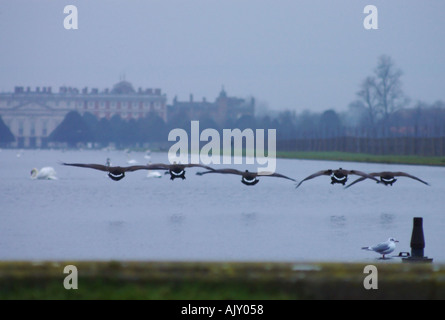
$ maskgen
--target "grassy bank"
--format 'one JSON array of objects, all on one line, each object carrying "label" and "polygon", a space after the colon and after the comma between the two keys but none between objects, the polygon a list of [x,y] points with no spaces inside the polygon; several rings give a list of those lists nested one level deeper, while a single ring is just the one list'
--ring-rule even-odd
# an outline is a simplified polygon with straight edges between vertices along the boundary
[{"label": "grassy bank", "polygon": [[424,165],[441,166],[445,166],[445,157],[430,157],[414,156],[392,155],[377,155],[341,152],[307,152],[277,151],[277,158],[301,159],[314,160],[328,160],[337,161],[360,162],[374,163],[397,164]]},{"label": "grassy bank", "polygon": [[[323,263],[277,263],[159,262],[81,262],[76,261],[35,263],[27,262],[0,262],[0,299],[207,299],[240,299],[278,299],[282,300],[291,299],[445,299],[445,265],[430,264],[380,263],[376,260],[373,264],[378,268],[378,290],[366,290],[363,285],[364,279],[369,275],[364,273],[365,264]],[[64,278],[68,275],[62,272],[66,265],[76,265],[78,272],[78,290],[66,290],[63,285]]]}]

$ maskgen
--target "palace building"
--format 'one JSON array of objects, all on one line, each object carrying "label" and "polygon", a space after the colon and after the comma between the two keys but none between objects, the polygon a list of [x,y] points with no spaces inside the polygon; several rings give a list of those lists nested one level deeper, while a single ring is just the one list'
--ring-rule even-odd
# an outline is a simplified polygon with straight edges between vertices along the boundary
[{"label": "palace building", "polygon": [[192,94],[188,101],[178,101],[177,97],[173,98],[173,104],[168,106],[168,110],[169,118],[173,118],[179,116],[186,117],[191,120],[198,120],[204,118],[209,118],[216,122],[219,126],[223,126],[227,123],[233,122],[232,123],[243,116],[254,116],[255,110],[255,98],[247,99],[244,99],[236,97],[229,97],[223,87],[219,94],[216,98],[214,102],[210,102],[205,99],[201,101],[195,101]]},{"label": "palace building", "polygon": [[15,147],[45,147],[48,136],[61,123],[68,112],[77,110],[81,115],[88,112],[100,119],[105,118],[109,119],[115,115],[119,116],[124,119],[135,119],[142,118],[153,112],[167,122],[167,99],[166,94],[161,93],[161,89],[134,89],[131,83],[124,81],[119,81],[111,90],[107,89],[100,91],[96,88],[90,89],[86,88],[80,89],[69,87],[60,87],[57,93],[53,92],[51,87],[36,87],[34,91],[29,87],[16,86],[13,93],[0,93],[0,116],[16,138]]}]

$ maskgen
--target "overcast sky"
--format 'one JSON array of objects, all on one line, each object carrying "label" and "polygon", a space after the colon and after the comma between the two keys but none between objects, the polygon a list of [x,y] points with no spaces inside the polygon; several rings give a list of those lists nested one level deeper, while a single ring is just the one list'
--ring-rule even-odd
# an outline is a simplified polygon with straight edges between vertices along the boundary
[{"label": "overcast sky", "polygon": [[[52,86],[57,93],[59,86],[110,88],[119,81],[121,74],[137,88],[161,88],[170,102],[176,96],[181,100],[187,100],[192,92],[195,99],[215,100],[223,85],[229,96],[255,97],[258,103],[273,109],[282,109],[322,111],[331,108],[342,111],[355,99],[361,81],[373,72],[379,56],[383,54],[391,56],[398,67],[403,70],[403,89],[413,102],[420,100],[430,103],[445,99],[445,0],[414,1],[410,0],[377,1],[345,0],[304,1],[290,0],[156,0],[133,1],[77,0],[38,0],[32,1],[0,0],[0,92],[12,92],[15,86]],[[364,7],[370,3],[378,8],[378,30],[367,30],[363,27]],[[66,30],[63,23],[66,16],[63,12],[65,5],[75,5],[78,10],[78,30]]]}]

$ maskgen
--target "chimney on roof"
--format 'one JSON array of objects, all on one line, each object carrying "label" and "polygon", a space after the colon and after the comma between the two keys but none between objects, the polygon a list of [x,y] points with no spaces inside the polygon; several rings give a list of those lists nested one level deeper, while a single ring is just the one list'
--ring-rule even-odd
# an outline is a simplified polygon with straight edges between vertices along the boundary
[{"label": "chimney on roof", "polygon": [[17,93],[23,93],[23,87],[17,86],[16,85],[14,92]]}]

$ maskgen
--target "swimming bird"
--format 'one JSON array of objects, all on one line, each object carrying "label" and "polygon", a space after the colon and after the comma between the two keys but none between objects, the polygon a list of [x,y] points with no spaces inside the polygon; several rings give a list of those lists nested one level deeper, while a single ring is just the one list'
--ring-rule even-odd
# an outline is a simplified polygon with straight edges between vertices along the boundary
[{"label": "swimming bird", "polygon": [[[429,186],[429,183],[422,180],[416,177],[404,172],[380,172],[376,173],[371,173],[368,175],[375,177],[379,177],[381,182],[386,186],[390,185],[390,186],[398,180],[394,177],[404,176],[418,181],[424,184]],[[366,177],[361,177],[348,185],[348,186],[345,187],[348,188],[357,183],[366,179]]]},{"label": "swimming bird", "polygon": [[147,178],[162,178],[162,174],[157,171],[149,170],[148,169]]},{"label": "swimming bird", "polygon": [[31,175],[31,179],[48,180],[57,180],[56,173],[56,171],[51,167],[44,167],[39,170],[37,168],[33,168],[30,173]]},{"label": "swimming bird", "polygon": [[133,165],[137,164],[138,162],[137,160],[130,158],[130,156],[128,152],[127,155],[127,163]]},{"label": "swimming bird", "polygon": [[185,168],[195,167],[199,167],[207,169],[211,171],[215,170],[214,169],[208,166],[203,165],[199,164],[180,164],[175,162],[172,164],[154,164],[148,165],[149,169],[158,170],[166,170],[168,171],[164,173],[166,174],[170,174],[170,178],[171,180],[175,180],[177,178],[181,178],[183,181],[185,178]]},{"label": "swimming bird", "polygon": [[108,172],[108,176],[114,181],[118,181],[124,178],[125,176],[125,172],[132,172],[138,170],[151,170],[150,166],[142,165],[130,166],[128,167],[112,166],[96,164],[69,163],[68,163],[62,163],[63,165],[81,167],[85,168],[89,168],[98,170]]},{"label": "swimming bird", "polygon": [[382,255],[384,260],[385,259],[385,255],[392,253],[395,249],[396,245],[399,241],[393,238],[390,238],[386,241],[370,247],[363,247],[362,250],[373,251],[378,253]]},{"label": "swimming bird", "polygon": [[361,176],[365,178],[369,178],[379,182],[375,177],[371,176],[368,174],[360,171],[354,170],[345,170],[341,168],[340,168],[336,170],[323,170],[315,173],[307,177],[301,181],[299,183],[296,187],[297,188],[305,181],[324,175],[330,176],[331,178],[331,184],[340,184],[344,185],[347,181],[348,177],[348,175],[357,175]]},{"label": "swimming bird", "polygon": [[[160,172],[153,170],[148,170],[147,177],[148,178],[162,178],[162,174]],[[150,161],[147,165],[149,166],[153,164]],[[168,174],[168,171],[167,172]]]},{"label": "swimming bird", "polygon": [[202,175],[210,173],[233,174],[242,176],[241,181],[243,184],[248,185],[254,185],[258,183],[260,181],[256,178],[261,176],[268,177],[278,177],[288,179],[294,181],[296,180],[277,173],[265,172],[249,172],[248,170],[242,171],[241,171],[234,169],[218,169],[220,170],[215,170],[203,172],[198,172],[197,175]]}]

